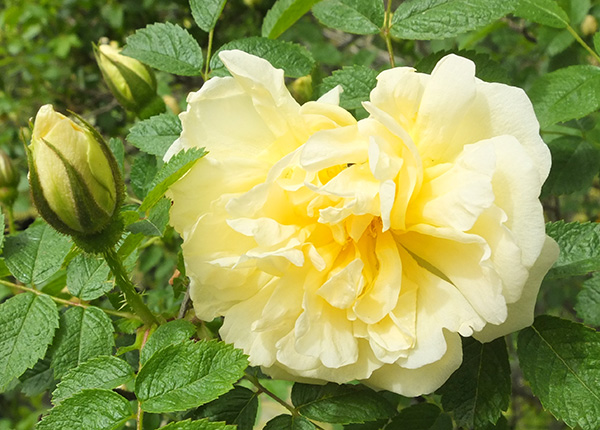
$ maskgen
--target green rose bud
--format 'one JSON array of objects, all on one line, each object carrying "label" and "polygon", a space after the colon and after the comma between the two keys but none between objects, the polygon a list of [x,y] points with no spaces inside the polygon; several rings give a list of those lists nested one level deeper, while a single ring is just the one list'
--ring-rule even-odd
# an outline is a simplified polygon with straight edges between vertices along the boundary
[{"label": "green rose bud", "polygon": [[16,170],[12,161],[4,151],[0,151],[0,203],[10,206],[14,203],[18,193],[17,188],[20,179],[19,172]]},{"label": "green rose bud", "polygon": [[[122,200],[123,190],[122,181],[116,161],[111,151],[100,135],[87,124],[80,126],[63,115],[54,111],[50,104],[41,107],[36,116],[32,134],[31,144],[27,147],[30,185],[34,202],[40,213],[50,225],[62,232],[77,238],[89,238],[95,235],[106,236],[109,231],[117,231],[111,225],[117,224],[118,210]],[[116,234],[109,234],[114,244],[114,236],[120,236],[119,230]]]},{"label": "green rose bud", "polygon": [[143,119],[165,111],[165,105],[161,98],[156,94],[157,84],[153,70],[137,60],[120,54],[120,50],[114,42],[94,47],[95,57],[104,79],[110,90],[115,97],[124,108],[135,113]]}]

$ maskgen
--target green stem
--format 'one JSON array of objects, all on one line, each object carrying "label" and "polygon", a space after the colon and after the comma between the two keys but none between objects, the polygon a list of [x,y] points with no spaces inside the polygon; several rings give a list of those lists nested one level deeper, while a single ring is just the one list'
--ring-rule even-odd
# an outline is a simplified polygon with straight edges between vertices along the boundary
[{"label": "green stem", "polygon": [[[246,373],[245,378],[253,384],[257,389],[258,394],[264,393],[268,396],[287,409],[294,416],[299,415],[299,411],[262,385],[258,379],[258,378],[253,375]],[[319,430],[325,430],[313,421],[310,422]]]},{"label": "green stem", "polygon": [[392,0],[388,0],[385,15],[384,22],[384,26],[382,29],[382,36],[385,41],[388,53],[391,67],[394,68],[395,66],[395,62],[390,32],[392,16],[391,8]]},{"label": "green stem", "polygon": [[297,413],[296,409],[283,400],[263,386],[258,379],[258,378],[253,375],[247,374],[246,373],[245,378],[253,384],[257,389],[259,394],[263,393],[270,397],[278,403],[290,411],[294,415],[298,414]]},{"label": "green stem", "polygon": [[204,78],[205,81],[209,79],[209,67],[211,56],[212,47],[214,31],[214,28],[209,31],[208,38],[208,42],[206,60]]},{"label": "green stem", "polygon": [[5,210],[8,223],[9,232],[11,235],[16,233],[16,230],[14,220],[14,216],[13,205],[9,204],[5,206]]},{"label": "green stem", "polygon": [[[45,294],[57,303],[69,306],[74,306],[78,307],[87,308],[91,306],[86,304],[71,301],[53,296],[42,292],[38,290],[21,285],[2,280],[0,280],[0,284],[12,288],[27,292],[30,292],[39,295]],[[129,319],[133,319],[142,320],[139,316],[127,312],[115,311],[101,308],[100,309],[107,314]]]},{"label": "green stem", "polygon": [[594,59],[600,63],[600,56],[585,42],[573,28],[569,25],[567,25],[567,29],[569,32],[581,46],[585,48],[590,54]]},{"label": "green stem", "polygon": [[127,303],[141,319],[146,325],[150,326],[154,324],[159,324],[158,320],[144,303],[141,297],[137,292],[134,285],[130,280],[122,264],[121,259],[113,247],[106,249],[103,255],[115,278],[116,283],[124,294]]},{"label": "green stem", "polygon": [[[289,411],[293,416],[299,415],[298,409],[295,408],[280,397],[274,393],[270,391],[262,384],[260,382],[256,376],[246,373],[245,378],[249,381],[256,387],[258,394],[264,393]],[[323,430],[325,429],[313,421],[310,422],[318,429]]]}]

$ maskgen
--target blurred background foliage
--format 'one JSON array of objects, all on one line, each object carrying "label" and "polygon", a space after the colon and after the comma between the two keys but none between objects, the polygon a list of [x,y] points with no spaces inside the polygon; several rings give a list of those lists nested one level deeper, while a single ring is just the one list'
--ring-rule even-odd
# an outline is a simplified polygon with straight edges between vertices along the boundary
[{"label": "blurred background foliage", "polygon": [[[104,38],[123,44],[127,36],[153,22],[173,22],[185,27],[205,49],[208,36],[193,23],[188,0],[4,0],[0,6],[0,147],[16,161],[21,177],[16,211],[17,227],[22,230],[35,218],[35,212],[29,200],[23,142],[29,138],[28,122],[42,104],[52,103],[59,112],[74,111],[93,123],[106,138],[124,138],[136,120],[117,103],[102,80],[93,55],[92,44]],[[437,60],[447,52],[459,52],[477,62],[479,77],[484,80],[508,83],[528,90],[540,76],[566,66],[580,64],[599,65],[568,31],[534,24],[511,15],[484,28],[453,38],[434,41],[395,40],[396,65],[416,67],[420,71],[429,72]],[[600,207],[600,188],[597,175],[600,164],[600,124],[598,112],[585,118],[542,129],[544,140],[550,145],[556,165],[543,192],[548,220],[597,221]],[[284,33],[280,38],[305,45],[318,63],[310,78],[288,83],[297,100],[304,101],[319,97],[322,79],[343,66],[363,65],[379,71],[390,66],[384,40],[378,35],[353,35],[324,27],[309,13]],[[177,254],[179,240],[171,229],[161,238],[150,240],[141,248],[137,275],[138,283],[148,288],[148,303],[153,310],[163,313],[177,312],[184,287],[169,288],[169,281],[180,261]],[[226,42],[248,36],[259,36],[263,18],[274,0],[229,0],[215,29],[213,52]],[[494,428],[539,429],[561,429],[566,427],[544,411],[522,380],[517,368],[513,373],[513,402],[505,418]],[[47,395],[34,392],[14,391],[0,395],[0,430],[32,428],[42,412],[49,407]],[[540,296],[538,311],[576,319],[575,296],[586,278],[546,282]],[[590,47],[600,19],[600,0],[556,0],[568,14],[571,25]],[[185,77],[157,72],[158,90],[171,112],[178,113],[184,108],[187,93],[198,89],[202,83],[201,77]],[[581,184],[575,190],[561,189],[561,167],[574,162],[571,175],[579,175]],[[125,144],[125,170],[129,173],[134,159],[143,159],[135,147]],[[130,196],[141,197],[138,183],[129,180]],[[274,381],[272,389],[284,392],[290,384]],[[588,162],[585,171],[577,170],[577,162]],[[155,161],[136,163],[145,168]],[[132,339],[121,339],[116,343],[127,344]],[[564,152],[568,144],[577,149]],[[514,349],[514,335],[508,347]],[[354,114],[363,115],[359,107]]]}]

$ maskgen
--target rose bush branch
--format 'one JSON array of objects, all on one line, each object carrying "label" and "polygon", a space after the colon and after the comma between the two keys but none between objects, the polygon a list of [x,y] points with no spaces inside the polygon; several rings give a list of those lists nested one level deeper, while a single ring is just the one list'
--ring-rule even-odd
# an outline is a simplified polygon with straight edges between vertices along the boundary
[{"label": "rose bush branch", "polygon": [[[248,373],[244,377],[256,387],[259,394],[263,393],[281,405],[289,411],[294,417],[300,415],[298,409],[289,404],[274,393],[262,385],[257,377]],[[318,429],[322,430],[324,429],[313,421],[310,422]]]},{"label": "rose bush branch", "polygon": [[[0,279],[0,284],[8,287],[12,289],[16,289],[25,292],[29,292],[33,293],[37,295],[45,295],[51,298],[55,302],[64,305],[68,306],[72,306],[84,308],[88,308],[91,306],[84,303],[76,302],[64,299],[44,293],[38,290],[22,285],[17,284]],[[98,308],[107,314],[122,318],[131,319],[142,321],[141,317],[135,314],[127,312],[111,310],[110,309]]]},{"label": "rose bush branch", "polygon": [[131,307],[135,314],[139,316],[146,325],[150,326],[154,324],[160,324],[156,317],[144,303],[141,296],[137,292],[122,264],[120,257],[114,248],[109,248],[102,253],[115,278],[116,283],[123,293],[127,304]]}]

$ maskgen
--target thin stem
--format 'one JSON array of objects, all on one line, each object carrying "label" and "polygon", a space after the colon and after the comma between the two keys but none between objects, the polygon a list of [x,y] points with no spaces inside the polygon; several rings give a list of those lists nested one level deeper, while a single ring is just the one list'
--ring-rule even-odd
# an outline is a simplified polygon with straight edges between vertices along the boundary
[{"label": "thin stem", "polygon": [[121,259],[113,247],[111,247],[103,253],[103,255],[115,278],[116,283],[124,294],[127,303],[141,319],[146,325],[150,326],[154,324],[159,324],[158,320],[144,303],[141,297],[137,292],[134,285],[130,280],[122,264]]},{"label": "thin stem", "polygon": [[394,68],[395,66],[395,61],[390,31],[391,25],[392,15],[391,8],[392,0],[388,0],[385,15],[384,22],[384,26],[382,29],[382,35],[385,41],[389,57],[391,67]]},{"label": "thin stem", "polygon": [[[69,306],[74,306],[78,307],[87,308],[91,306],[86,304],[71,301],[53,296],[42,292],[38,290],[21,285],[2,280],[0,280],[0,284],[12,288],[27,292],[33,293],[37,295],[41,295],[44,294],[48,296],[57,303]],[[119,317],[130,319],[134,319],[142,321],[140,317],[134,314],[126,312],[116,311],[100,308],[104,312],[107,314]]]},{"label": "thin stem", "polygon": [[594,59],[600,63],[600,56],[585,42],[573,28],[569,25],[568,24],[567,29],[569,32],[581,46],[585,48],[590,54]]},{"label": "thin stem", "polygon": [[245,378],[253,384],[257,389],[259,394],[263,393],[270,397],[288,410],[294,415],[298,413],[295,408],[270,391],[260,383],[260,381],[254,376],[246,373]]},{"label": "thin stem", "polygon": [[13,205],[9,204],[5,206],[5,211],[8,223],[9,233],[11,235],[16,233],[16,230],[14,220],[14,216]]},{"label": "thin stem", "polygon": [[186,291],[180,307],[177,319],[182,319],[184,318],[188,308],[188,305],[190,301],[190,296],[189,285],[186,289]]},{"label": "thin stem", "polygon": [[205,82],[209,77],[209,67],[211,56],[212,47],[214,31],[214,28],[209,31],[208,38],[208,42],[206,60],[204,78]]}]

